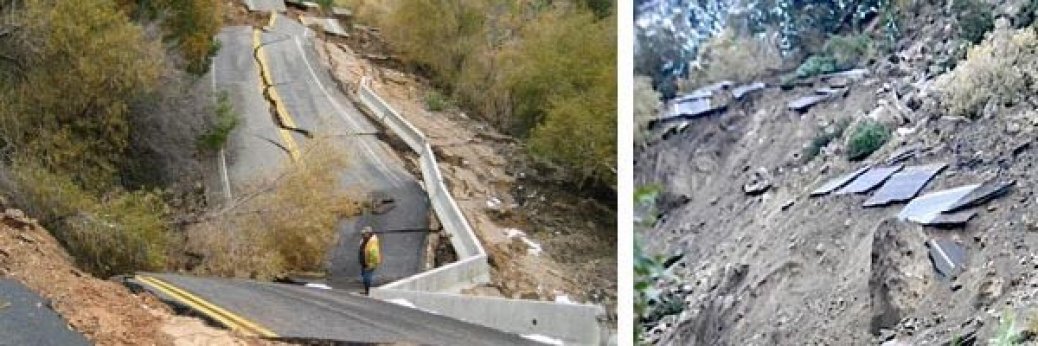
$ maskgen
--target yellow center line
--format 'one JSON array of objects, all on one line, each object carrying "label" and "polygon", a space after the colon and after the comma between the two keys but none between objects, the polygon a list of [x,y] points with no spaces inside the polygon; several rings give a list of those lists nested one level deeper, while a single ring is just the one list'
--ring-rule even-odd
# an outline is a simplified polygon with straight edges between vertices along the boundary
[{"label": "yellow center line", "polygon": [[135,278],[187,305],[193,309],[214,319],[228,328],[250,334],[270,338],[277,337],[277,334],[270,330],[246,319],[210,303],[199,297],[178,288],[166,282],[154,277],[140,275]]},{"label": "yellow center line", "polygon": [[[260,45],[260,30],[254,30],[254,46],[257,50],[259,65],[263,79],[260,83],[261,92],[268,85],[272,86],[268,90],[271,99],[275,105],[275,113],[284,125],[291,128],[297,128],[296,124],[285,106],[273,84],[272,77],[265,56],[264,50]],[[298,161],[300,156],[300,152],[291,132],[281,127],[278,127],[280,136],[285,144],[293,161]],[[272,15],[272,19],[270,23],[273,24],[275,16]]]}]

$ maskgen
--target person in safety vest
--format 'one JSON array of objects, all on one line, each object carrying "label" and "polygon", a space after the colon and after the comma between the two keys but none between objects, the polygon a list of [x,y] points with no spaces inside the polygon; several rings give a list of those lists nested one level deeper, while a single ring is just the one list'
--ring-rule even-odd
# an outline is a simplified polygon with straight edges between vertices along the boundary
[{"label": "person in safety vest", "polygon": [[364,287],[364,294],[369,295],[374,276],[374,272],[381,263],[381,251],[378,237],[373,233],[371,227],[367,226],[362,229],[361,233],[362,239],[360,244],[359,259],[361,266],[361,274]]}]

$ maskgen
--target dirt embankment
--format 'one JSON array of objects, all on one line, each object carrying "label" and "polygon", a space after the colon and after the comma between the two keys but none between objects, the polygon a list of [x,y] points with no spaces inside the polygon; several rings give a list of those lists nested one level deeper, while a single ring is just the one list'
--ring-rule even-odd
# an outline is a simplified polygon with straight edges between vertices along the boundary
[{"label": "dirt embankment", "polygon": [[233,345],[251,345],[268,344],[264,341],[239,337],[226,330],[209,326],[199,319],[174,315],[166,305],[149,294],[135,295],[122,285],[116,282],[98,279],[75,268],[67,254],[57,241],[34,220],[27,217],[19,210],[7,209],[0,217],[0,275],[17,280],[50,301],[50,306],[69,323],[72,328],[86,336],[92,342],[99,345],[197,345],[210,344]]},{"label": "dirt embankment", "polygon": [[489,126],[455,109],[433,112],[425,109],[424,98],[432,89],[420,78],[397,70],[401,65],[386,54],[386,47],[367,28],[359,28],[348,41],[325,41],[319,50],[343,88],[352,93],[363,75],[371,78],[373,88],[415,126],[426,135],[435,151],[448,186],[488,251],[493,269],[491,286],[475,289],[471,294],[501,295],[518,298],[552,300],[563,295],[574,301],[604,304],[615,318],[616,290],[616,257],[615,210],[598,202],[535,180],[536,171],[528,168],[527,157],[521,144],[517,139],[499,133]]},{"label": "dirt embankment", "polygon": [[[1038,295],[1037,259],[1033,254],[1038,247],[1038,201],[1036,197],[1038,113],[1023,104],[971,120],[947,116],[933,106],[932,76],[914,60],[906,59],[896,66],[884,61],[871,66],[874,75],[850,85],[850,93],[798,115],[786,109],[787,102],[812,91],[804,86],[785,92],[775,87],[729,108],[725,113],[691,121],[687,129],[635,151],[635,185],[662,184],[662,220],[641,237],[650,253],[685,255],[672,269],[678,280],[662,283],[665,298],[677,307],[660,320],[651,322],[649,341],[700,344],[865,344],[896,340],[917,344],[940,344],[974,332],[981,343],[994,336],[1004,313],[1016,313],[1018,329],[1032,324],[1038,314],[1032,304]],[[907,165],[943,162],[949,165],[920,194],[993,179],[1017,181],[1010,193],[979,208],[978,215],[963,228],[937,229],[894,220],[903,204],[863,209],[864,195],[807,197],[822,182],[870,163],[877,163],[910,144],[923,148]],[[848,162],[843,136],[821,149],[819,156],[805,162],[805,146],[843,117],[856,122],[870,117],[896,130],[891,140],[864,162]],[[966,247],[966,270],[953,280],[941,279],[932,268],[925,240],[947,238]],[[744,185],[763,174],[773,184],[765,193],[750,196],[743,191]]]}]

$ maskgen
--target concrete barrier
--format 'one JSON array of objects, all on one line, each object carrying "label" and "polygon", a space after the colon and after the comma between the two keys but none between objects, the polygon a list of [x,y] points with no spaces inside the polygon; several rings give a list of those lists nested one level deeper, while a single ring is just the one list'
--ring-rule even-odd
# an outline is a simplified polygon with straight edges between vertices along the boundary
[{"label": "concrete barrier", "polygon": [[459,293],[466,288],[490,281],[489,272],[489,266],[486,255],[471,257],[448,264],[377,287],[374,291],[391,290],[403,290],[448,293]]},{"label": "concrete barrier", "polygon": [[485,255],[485,251],[482,247],[469,223],[453,198],[444,182],[436,160],[435,155],[430,146],[426,143],[421,153],[420,164],[424,180],[433,209],[439,217],[441,225],[451,235],[450,239],[458,258],[467,258],[476,256]]},{"label": "concrete barrier", "polygon": [[372,296],[381,299],[404,299],[421,309],[493,328],[523,335],[540,335],[557,339],[567,344],[598,345],[606,341],[603,335],[607,329],[603,328],[605,312],[601,306],[460,295],[463,289],[490,282],[490,268],[485,250],[444,182],[434,153],[423,134],[401,116],[369,87],[367,76],[361,80],[357,93],[360,103],[371,112],[375,118],[402,140],[420,156],[419,163],[423,181],[431,204],[443,228],[450,236],[451,244],[459,259],[455,262],[383,285],[372,290]]},{"label": "concrete barrier", "polygon": [[[464,215],[451,195],[444,182],[433,151],[422,133],[399,114],[370,88],[366,77],[361,80],[357,95],[362,105],[371,111],[375,118],[406,143],[420,158],[420,167],[425,188],[434,211],[445,231],[449,234],[452,247],[459,258],[458,262],[391,283],[400,287],[427,288],[431,291],[445,290],[452,292],[460,291],[462,285],[472,285],[489,282],[489,266],[486,259],[486,253]],[[424,284],[423,280],[430,281]]]},{"label": "concrete barrier", "polygon": [[541,301],[524,300],[412,291],[393,289],[380,289],[372,292],[373,297],[384,299],[401,299],[406,300],[420,309],[497,329],[522,335],[541,335],[558,339],[566,344],[587,345],[598,345],[604,342],[603,330],[600,325],[605,317],[605,310],[600,306],[580,304],[569,304]]},{"label": "concrete barrier", "polygon": [[421,155],[426,142],[424,136],[419,130],[409,123],[376,94],[366,84],[366,79],[363,79],[358,92],[358,97],[363,104],[376,115],[377,119],[381,122],[400,138],[415,152]]}]

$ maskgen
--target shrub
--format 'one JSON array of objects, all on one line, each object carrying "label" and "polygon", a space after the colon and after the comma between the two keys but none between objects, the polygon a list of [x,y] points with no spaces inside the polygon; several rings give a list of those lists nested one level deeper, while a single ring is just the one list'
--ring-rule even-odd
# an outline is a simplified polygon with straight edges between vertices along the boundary
[{"label": "shrub", "polygon": [[837,69],[837,63],[836,59],[830,56],[820,55],[812,55],[801,64],[796,70],[795,74],[797,78],[806,78],[822,74],[835,72]]},{"label": "shrub", "polygon": [[993,102],[999,105],[1009,105],[1021,102],[1029,95],[1038,94],[1038,36],[1032,27],[1016,30],[1001,27],[994,30],[987,40],[970,48],[965,60],[959,61],[955,69],[939,78],[936,84],[941,93],[942,103],[950,114],[974,118],[981,115],[985,106]]},{"label": "shrub", "polygon": [[891,136],[890,131],[877,121],[871,120],[867,120],[858,124],[852,131],[847,144],[847,155],[850,160],[861,160],[880,148]]},{"label": "shrub", "polygon": [[1015,317],[1012,311],[1006,311],[999,319],[999,325],[995,333],[994,337],[988,340],[989,345],[1000,346],[1011,346],[1020,344],[1020,340],[1018,340],[1019,333],[1016,329],[1016,322]]},{"label": "shrub", "polygon": [[868,56],[872,45],[872,39],[864,34],[854,34],[850,35],[832,35],[825,44],[823,49],[827,55],[832,57],[834,61],[835,69],[840,70],[850,69],[856,67],[864,58]]},{"label": "shrub", "polygon": [[198,263],[191,264],[193,271],[212,275],[266,279],[277,277],[293,271],[318,271],[324,268],[326,253],[335,242],[337,225],[341,218],[355,213],[359,208],[339,184],[339,174],[346,165],[345,152],[323,136],[319,137],[305,150],[299,163],[295,164],[287,162],[280,174],[269,180],[258,181],[243,189],[238,198],[225,208],[205,217],[204,221],[188,227],[183,251],[199,259]]},{"label": "shrub", "polygon": [[634,327],[635,340],[637,341],[642,328],[642,322],[648,314],[649,301],[659,294],[654,287],[655,276],[663,271],[663,263],[656,258],[645,254],[638,240],[638,235],[655,222],[655,207],[656,199],[659,194],[659,187],[653,185],[640,187],[634,193],[636,239],[634,245],[634,290],[635,294],[634,301]]},{"label": "shrub", "polygon": [[450,100],[442,94],[435,90],[431,90],[426,94],[424,99],[427,110],[432,111],[439,112],[444,110],[448,108],[450,104]]},{"label": "shrub", "polygon": [[732,31],[728,30],[719,34],[704,44],[699,53],[698,60],[702,67],[692,76],[695,86],[704,85],[724,80],[730,80],[737,83],[748,82],[755,78],[763,77],[770,72],[780,68],[783,60],[777,45],[762,37],[750,37],[737,35]]},{"label": "shrub", "polygon": [[660,103],[660,94],[652,88],[652,81],[650,77],[644,76],[637,76],[634,78],[633,95],[633,101],[635,129],[634,138],[636,143],[642,143],[645,139],[650,121],[656,117],[656,113]]},{"label": "shrub", "polygon": [[13,194],[17,195],[21,202],[31,214],[38,216],[80,266],[101,278],[141,270],[155,270],[163,267],[170,240],[164,218],[168,209],[157,192],[142,191],[128,192],[117,189],[101,200],[77,185],[69,176],[54,173],[35,164],[22,161],[11,168],[13,186],[5,187]]},{"label": "shrub", "polygon": [[227,93],[223,92],[218,97],[215,107],[214,122],[213,127],[199,137],[199,146],[204,149],[209,150],[218,150],[224,146],[228,138],[230,133],[239,124],[239,116],[234,110],[229,100]]},{"label": "shrub", "polygon": [[984,38],[984,34],[991,30],[994,26],[994,18],[990,6],[979,0],[954,0],[952,9],[956,16],[959,25],[960,37],[974,44],[981,42]]}]

